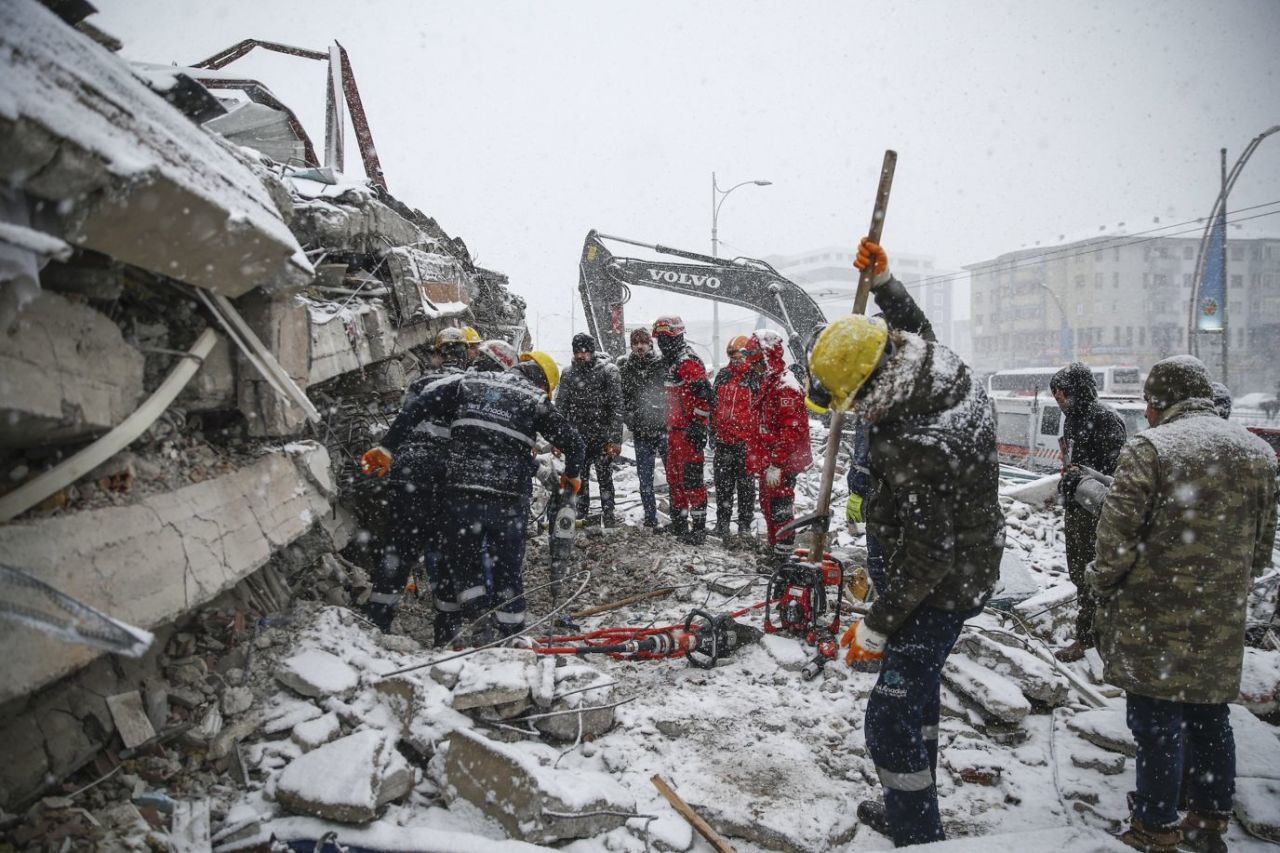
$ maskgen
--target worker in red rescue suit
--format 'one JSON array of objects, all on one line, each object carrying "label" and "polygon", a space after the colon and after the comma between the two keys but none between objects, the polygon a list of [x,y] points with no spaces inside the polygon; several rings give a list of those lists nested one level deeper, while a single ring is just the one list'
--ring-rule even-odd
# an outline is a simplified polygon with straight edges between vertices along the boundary
[{"label": "worker in red rescue suit", "polygon": [[690,544],[702,544],[705,540],[707,491],[704,480],[705,447],[708,436],[713,393],[702,362],[685,341],[685,327],[679,316],[663,316],[655,322],[652,333],[666,365],[666,375],[668,448],[665,461],[671,500],[671,532]]},{"label": "worker in red rescue suit", "polygon": [[944,840],[936,786],[941,670],[966,620],[980,613],[997,580],[1004,542],[1004,520],[998,500],[998,465],[993,414],[981,384],[958,355],[934,341],[924,314],[888,270],[887,256],[878,245],[863,239],[855,264],[861,270],[873,264],[872,291],[884,321],[853,313],[837,319],[819,334],[810,358],[810,396],[867,422],[870,430],[869,472],[874,484],[864,511],[870,534],[875,535],[887,558],[886,583],[865,617],[854,623],[841,639],[849,663],[880,660],[880,673],[868,701],[864,730],[867,747],[883,786],[884,800],[859,803],[858,820],[889,835],[897,847]]},{"label": "worker in red rescue suit", "polygon": [[730,362],[717,372],[713,385],[715,400],[711,417],[714,442],[713,473],[717,505],[715,533],[725,545],[730,545],[730,524],[733,514],[735,493],[738,505],[738,531],[740,540],[750,541],[755,498],[754,483],[747,470],[748,443],[755,432],[753,398],[756,381],[744,356],[748,338],[740,335],[730,340],[726,352]]},{"label": "worker in red rescue suit", "polygon": [[781,534],[780,529],[794,519],[794,488],[799,473],[807,469],[812,461],[807,408],[804,403],[805,393],[793,372],[786,368],[783,336],[771,330],[759,330],[751,336],[746,346],[745,357],[759,383],[752,420],[755,427],[748,450],[747,470],[759,477],[761,506],[766,522],[769,542],[775,559],[787,559],[794,548],[794,533]]},{"label": "worker in red rescue suit", "polygon": [[[443,646],[458,638],[464,627],[470,627],[470,644],[477,645],[521,631],[526,615],[522,570],[535,461],[531,452],[540,433],[563,452],[565,463],[562,485],[577,494],[585,449],[582,439],[550,400],[559,376],[555,362],[543,352],[523,353],[519,363],[504,372],[469,371],[431,384],[401,412],[384,437],[382,445],[367,452],[362,463],[372,474],[390,467],[418,423],[430,420],[450,424],[450,440],[445,468],[445,518],[439,582],[435,594],[435,644]],[[488,547],[492,579],[487,583],[480,555],[481,547]]]},{"label": "worker in red rescue suit", "polygon": [[[380,560],[372,582],[372,594],[364,610],[366,616],[383,632],[390,632],[396,607],[405,589],[410,574],[424,559],[427,584],[434,590],[438,583],[442,505],[440,492],[450,432],[448,420],[425,418],[407,435],[390,469],[387,531]],[[440,366],[428,369],[406,389],[402,410],[418,397],[428,385],[464,370],[467,362],[467,346],[463,331],[456,328],[445,328],[436,336],[434,348]]]}]

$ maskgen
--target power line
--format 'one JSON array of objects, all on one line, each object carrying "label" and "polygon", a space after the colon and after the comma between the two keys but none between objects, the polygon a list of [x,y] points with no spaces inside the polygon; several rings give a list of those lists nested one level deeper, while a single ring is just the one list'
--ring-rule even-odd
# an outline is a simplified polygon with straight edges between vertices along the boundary
[{"label": "power line", "polygon": [[[1106,238],[1083,249],[1076,245],[1063,249],[1058,249],[1026,256],[1013,263],[999,266],[1000,271],[1011,271],[1039,265],[1049,258],[1059,255],[1055,260],[1065,260],[1108,250],[1133,246],[1157,240],[1181,236],[1201,231],[1202,227],[1194,220],[1122,237]],[[961,281],[971,273],[957,273],[929,277],[905,283],[912,287],[931,284],[947,284]],[[1167,228],[1184,226],[1196,223],[1197,227],[1178,232],[1145,237],[1140,235]],[[1233,219],[1236,223],[1280,214],[1279,210]],[[1280,200],[1239,209],[1228,215],[1280,204]],[[819,306],[847,300],[847,295],[815,300]]]}]

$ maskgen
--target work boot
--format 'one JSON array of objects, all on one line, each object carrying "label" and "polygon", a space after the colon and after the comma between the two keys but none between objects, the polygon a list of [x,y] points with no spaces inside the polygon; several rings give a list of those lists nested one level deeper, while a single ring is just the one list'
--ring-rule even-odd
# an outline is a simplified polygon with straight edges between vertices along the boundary
[{"label": "work boot", "polygon": [[714,530],[714,534],[726,547],[730,545],[730,535],[731,537],[730,525],[728,521],[717,519]]},{"label": "work boot", "polygon": [[886,837],[891,837],[886,809],[882,800],[865,800],[858,803],[856,814],[858,821],[878,833]]},{"label": "work boot", "polygon": [[387,603],[378,603],[370,602],[364,606],[363,612],[365,617],[371,622],[383,633],[390,633],[395,614],[395,605]]},{"label": "work boot", "polygon": [[612,511],[602,513],[602,523],[604,528],[615,528],[619,526],[620,522]]},{"label": "work boot", "polygon": [[1225,841],[1225,836],[1229,823],[1229,816],[1217,816],[1212,813],[1193,811],[1188,812],[1181,826],[1183,837],[1183,848],[1201,853],[1226,853],[1228,847]]},{"label": "work boot", "polygon": [[652,529],[656,532],[660,532],[657,517],[645,517],[642,523],[642,527]]},{"label": "work boot", "polygon": [[680,534],[678,538],[682,543],[692,545],[701,545],[705,543],[706,537],[706,532],[704,527],[694,527]]},{"label": "work boot", "polygon": [[1082,643],[1077,640],[1068,646],[1055,652],[1055,658],[1062,662],[1075,662],[1085,658],[1086,648]]},{"label": "work boot", "polygon": [[1129,829],[1119,836],[1119,840],[1126,845],[1146,853],[1176,853],[1183,835],[1176,824],[1165,827],[1152,827],[1135,818],[1131,818]]}]

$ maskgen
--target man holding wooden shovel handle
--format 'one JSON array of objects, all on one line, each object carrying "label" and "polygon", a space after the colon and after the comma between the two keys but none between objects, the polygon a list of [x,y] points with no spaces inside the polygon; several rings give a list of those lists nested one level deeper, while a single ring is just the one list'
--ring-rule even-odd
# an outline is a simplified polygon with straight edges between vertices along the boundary
[{"label": "man holding wooden shovel handle", "polygon": [[884,319],[851,313],[834,321],[817,337],[810,361],[811,374],[829,397],[831,407],[867,421],[870,431],[869,469],[874,487],[863,512],[870,532],[878,538],[887,559],[887,582],[864,619],[853,624],[841,639],[847,662],[881,659],[880,674],[868,701],[865,728],[867,746],[884,788],[884,804],[869,800],[858,807],[859,820],[889,835],[897,846],[944,840],[935,781],[942,667],[966,619],[978,614],[998,581],[1004,521],[997,499],[998,469],[993,416],[982,386],[961,358],[935,340],[925,315],[888,268],[887,254],[869,238],[860,244],[856,267],[873,269],[871,291]]}]

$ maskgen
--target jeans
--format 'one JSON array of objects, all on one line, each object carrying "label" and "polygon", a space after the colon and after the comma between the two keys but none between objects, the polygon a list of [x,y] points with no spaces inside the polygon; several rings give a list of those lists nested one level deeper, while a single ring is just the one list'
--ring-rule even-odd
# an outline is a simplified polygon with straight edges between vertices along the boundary
[{"label": "jeans", "polygon": [[937,760],[940,707],[940,673],[965,621],[981,612],[981,607],[953,612],[919,606],[888,641],[877,681],[868,701],[865,725],[866,744],[884,789],[886,815],[895,847],[945,840],[940,816],[935,781]]},{"label": "jeans", "polygon": [[1077,614],[1075,640],[1089,649],[1095,645],[1094,624],[1096,601],[1093,591],[1085,579],[1085,568],[1095,557],[1098,518],[1079,506],[1067,506],[1064,513],[1064,535],[1069,576],[1077,591]]},{"label": "jeans", "polygon": [[1228,815],[1232,810],[1235,782],[1235,747],[1227,704],[1199,704],[1155,699],[1128,693],[1127,697],[1126,720],[1137,744],[1136,783],[1133,817],[1150,827],[1163,827],[1177,823],[1180,794],[1186,766],[1186,805],[1189,810],[1221,816]]},{"label": "jeans", "polygon": [[666,435],[665,433],[654,436],[635,435],[634,440],[641,501],[645,520],[656,524],[657,518],[656,498],[654,491],[655,458],[666,455]]},{"label": "jeans", "polygon": [[577,511],[580,517],[585,517],[589,514],[590,496],[591,468],[595,469],[599,485],[601,510],[604,516],[612,516],[615,504],[615,494],[612,476],[613,459],[606,452],[607,442],[602,440],[594,440],[587,443],[586,454],[581,474],[582,487],[578,497]]}]

